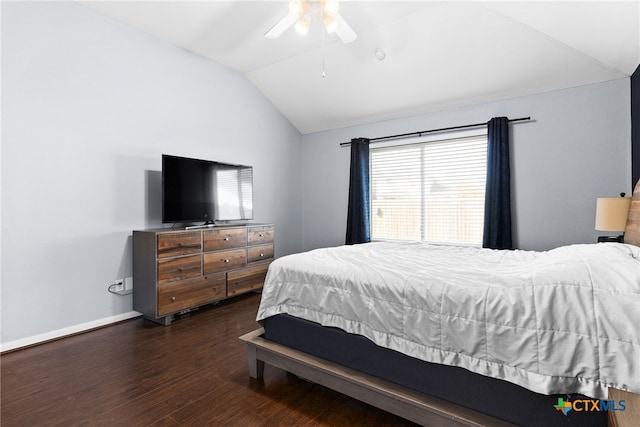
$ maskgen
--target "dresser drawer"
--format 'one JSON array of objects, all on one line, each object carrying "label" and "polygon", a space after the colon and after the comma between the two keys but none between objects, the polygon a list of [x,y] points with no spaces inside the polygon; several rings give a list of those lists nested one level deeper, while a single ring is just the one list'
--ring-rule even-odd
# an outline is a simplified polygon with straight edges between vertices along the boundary
[{"label": "dresser drawer", "polygon": [[247,232],[246,228],[223,228],[221,229],[203,231],[203,246],[205,252],[234,248],[243,247],[247,245]]},{"label": "dresser drawer", "polygon": [[252,227],[248,229],[248,245],[250,246],[263,244],[268,243],[272,243],[274,240],[274,231],[273,227]]},{"label": "dresser drawer", "polygon": [[163,284],[176,281],[200,276],[202,273],[202,257],[199,253],[198,255],[193,255],[181,257],[162,259],[157,261],[157,280],[158,284]]},{"label": "dresser drawer", "polygon": [[273,258],[274,252],[272,243],[267,245],[263,245],[250,247],[247,249],[248,253],[248,263],[255,262],[266,260]]},{"label": "dresser drawer", "polygon": [[214,252],[209,252],[204,254],[204,274],[214,273],[228,270],[245,266],[247,262],[247,251],[245,247],[241,249],[237,249]]},{"label": "dresser drawer", "polygon": [[175,233],[159,234],[157,237],[157,257],[162,258],[187,255],[201,252],[201,231],[195,232],[187,232]]},{"label": "dresser drawer", "polygon": [[158,287],[157,315],[161,316],[222,299],[226,297],[226,282],[224,273],[219,273],[202,277],[169,284]]},{"label": "dresser drawer", "polygon": [[227,295],[231,296],[243,293],[263,287],[269,264],[262,264],[250,267],[240,270],[234,271],[227,273]]}]

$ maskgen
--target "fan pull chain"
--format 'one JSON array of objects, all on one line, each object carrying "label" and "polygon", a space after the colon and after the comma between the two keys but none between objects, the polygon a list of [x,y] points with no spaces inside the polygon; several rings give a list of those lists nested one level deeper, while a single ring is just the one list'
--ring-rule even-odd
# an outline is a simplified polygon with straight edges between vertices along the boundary
[{"label": "fan pull chain", "polygon": [[322,78],[324,79],[326,75],[325,68],[325,31],[323,27],[322,32]]}]

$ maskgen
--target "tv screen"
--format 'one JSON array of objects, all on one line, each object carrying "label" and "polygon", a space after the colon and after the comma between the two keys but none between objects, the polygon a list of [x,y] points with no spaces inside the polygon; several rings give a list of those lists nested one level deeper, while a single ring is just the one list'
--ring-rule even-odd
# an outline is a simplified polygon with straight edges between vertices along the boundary
[{"label": "tv screen", "polygon": [[248,220],[253,219],[253,172],[251,166],[236,165],[199,159],[181,157],[162,154],[162,185],[163,193],[162,202],[163,210],[162,219],[164,223],[206,222]]}]

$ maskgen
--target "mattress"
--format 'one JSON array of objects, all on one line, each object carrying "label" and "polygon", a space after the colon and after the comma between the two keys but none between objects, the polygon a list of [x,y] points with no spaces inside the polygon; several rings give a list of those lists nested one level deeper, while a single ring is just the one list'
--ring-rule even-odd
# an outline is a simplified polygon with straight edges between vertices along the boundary
[{"label": "mattress", "polygon": [[271,264],[265,283],[257,320],[284,313],[325,326],[336,327],[346,332],[363,336],[377,345],[426,362],[460,367],[475,373],[509,382],[540,394],[561,394],[580,393],[594,399],[607,399],[608,387],[640,393],[640,310],[640,248],[622,244],[573,245],[544,252],[522,251],[501,251],[464,247],[430,245],[418,242],[406,243],[379,242],[367,244],[321,249],[280,258]]},{"label": "mattress", "polygon": [[532,392],[514,384],[476,374],[462,368],[424,362],[395,351],[379,347],[365,337],[347,333],[337,328],[327,327],[282,313],[264,320],[265,339],[290,347],[321,358],[454,403],[521,426],[532,427],[570,426],[593,427],[606,427],[608,420],[606,411],[569,411],[566,415],[556,409],[559,398],[566,402],[589,399],[582,395],[544,395]]}]

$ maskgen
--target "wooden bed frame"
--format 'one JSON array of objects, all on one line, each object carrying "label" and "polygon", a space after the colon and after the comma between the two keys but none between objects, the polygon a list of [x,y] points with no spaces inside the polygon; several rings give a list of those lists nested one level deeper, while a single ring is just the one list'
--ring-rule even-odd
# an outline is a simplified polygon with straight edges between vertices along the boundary
[{"label": "wooden bed frame", "polygon": [[298,376],[419,424],[429,426],[487,426],[506,427],[515,425],[440,399],[426,395],[410,389],[310,355],[267,340],[262,337],[264,330],[260,328],[239,338],[247,344],[250,377],[258,379],[262,377],[265,363],[284,370]]},{"label": "wooden bed frame", "polygon": [[[319,358],[264,339],[264,330],[260,328],[239,338],[247,344],[249,370],[250,376],[257,379],[262,377],[265,363],[289,372],[419,424],[429,426],[512,426],[512,424],[444,400],[433,397]],[[623,412],[609,411],[609,426],[640,426],[640,395],[613,389],[610,389],[611,399],[626,400],[628,409]],[[625,233],[624,243],[640,246],[640,180],[635,187]]]}]

